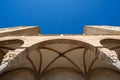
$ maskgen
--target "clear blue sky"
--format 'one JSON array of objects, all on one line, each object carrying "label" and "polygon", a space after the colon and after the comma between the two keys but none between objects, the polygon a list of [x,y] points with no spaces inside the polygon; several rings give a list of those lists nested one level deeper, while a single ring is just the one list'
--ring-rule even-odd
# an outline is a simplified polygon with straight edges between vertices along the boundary
[{"label": "clear blue sky", "polygon": [[120,26],[120,0],[0,0],[0,27],[7,27],[25,25],[25,26],[30,25],[41,26],[42,32],[44,34],[80,34],[84,31],[83,30],[84,25],[111,25]]}]

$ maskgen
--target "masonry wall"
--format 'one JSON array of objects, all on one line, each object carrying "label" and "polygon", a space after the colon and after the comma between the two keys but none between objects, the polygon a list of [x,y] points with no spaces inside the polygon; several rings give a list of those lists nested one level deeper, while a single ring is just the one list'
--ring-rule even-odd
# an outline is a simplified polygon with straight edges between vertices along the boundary
[{"label": "masonry wall", "polygon": [[86,26],[84,30],[84,33],[87,35],[120,35],[120,27],[110,26]]},{"label": "masonry wall", "polygon": [[0,37],[9,36],[38,36],[40,33],[41,32],[38,26],[30,26],[24,27],[26,26],[22,27],[24,26],[20,27],[22,26],[18,27],[12,28],[6,28],[0,29]]}]

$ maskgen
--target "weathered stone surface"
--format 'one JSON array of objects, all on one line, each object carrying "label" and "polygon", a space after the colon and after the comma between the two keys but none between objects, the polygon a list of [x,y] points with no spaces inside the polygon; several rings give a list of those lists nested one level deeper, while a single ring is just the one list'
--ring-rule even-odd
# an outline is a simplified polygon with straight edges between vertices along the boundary
[{"label": "weathered stone surface", "polygon": [[[120,50],[120,39],[119,30],[109,28],[99,27],[101,28],[92,27],[88,27],[84,35],[63,35],[65,34],[59,35],[39,35],[39,31],[38,27],[26,27],[22,28],[8,29],[0,32],[0,80],[27,80],[25,79],[32,80],[120,80]],[[95,34],[101,34],[99,35],[93,35]]]},{"label": "weathered stone surface", "polygon": [[0,29],[0,37],[9,36],[35,36],[40,34],[40,32],[39,27],[35,26],[31,26],[27,27],[28,26],[24,27],[26,26],[19,26],[21,27],[8,28],[6,28]]},{"label": "weathered stone surface", "polygon": [[120,27],[110,26],[86,26],[85,29],[85,31],[84,31],[86,35],[120,35]]}]

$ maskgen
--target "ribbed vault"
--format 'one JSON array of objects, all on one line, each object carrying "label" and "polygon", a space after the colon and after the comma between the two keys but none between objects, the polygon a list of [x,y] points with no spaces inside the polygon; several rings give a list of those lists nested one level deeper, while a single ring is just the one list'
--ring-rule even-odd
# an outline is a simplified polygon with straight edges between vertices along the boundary
[{"label": "ribbed vault", "polygon": [[[120,73],[115,67],[111,65],[107,65],[102,62],[103,61],[98,58],[100,56],[96,55],[98,54],[98,50],[97,48],[90,45],[90,44],[75,40],[67,39],[52,39],[54,40],[49,40],[41,42],[31,46],[27,49],[29,53],[27,53],[26,57],[23,61],[17,68],[7,71],[0,76],[0,80],[16,80],[16,76],[17,76],[17,80],[27,80],[25,79],[34,80],[120,80]],[[25,78],[20,78],[23,77]],[[6,77],[7,75],[7,79]]]}]

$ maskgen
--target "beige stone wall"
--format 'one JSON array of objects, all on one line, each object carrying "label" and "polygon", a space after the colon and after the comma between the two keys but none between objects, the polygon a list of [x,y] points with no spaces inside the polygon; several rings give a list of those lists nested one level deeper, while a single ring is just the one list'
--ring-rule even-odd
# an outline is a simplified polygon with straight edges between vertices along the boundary
[{"label": "beige stone wall", "polygon": [[[27,28],[20,28],[8,30],[3,29],[3,33],[4,33],[0,39],[0,53],[1,51],[0,58],[0,80],[27,80],[25,79],[32,80],[120,80],[120,68],[119,64],[120,56],[119,51],[120,53],[120,37],[117,31],[115,34],[115,29],[108,28],[106,29],[103,27],[99,28],[93,27],[88,27],[85,33],[87,34],[83,35],[39,35],[39,28],[37,27],[29,27]],[[93,34],[98,34],[97,31],[100,31],[99,35],[95,35]]]},{"label": "beige stone wall", "polygon": [[0,29],[0,37],[9,36],[35,36],[39,35],[41,31],[40,31],[39,27],[35,26],[19,26],[21,27],[7,28]]},{"label": "beige stone wall", "polygon": [[88,35],[120,35],[120,27],[110,26],[86,26],[84,30],[85,34]]}]

